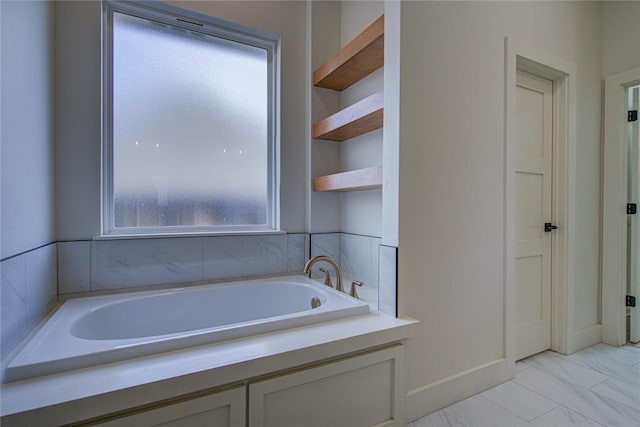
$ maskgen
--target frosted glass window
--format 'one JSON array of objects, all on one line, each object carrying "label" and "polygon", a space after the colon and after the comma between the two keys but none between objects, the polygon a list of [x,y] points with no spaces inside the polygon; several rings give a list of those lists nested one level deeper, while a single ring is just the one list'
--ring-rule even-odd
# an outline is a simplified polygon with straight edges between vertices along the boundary
[{"label": "frosted glass window", "polygon": [[268,49],[124,13],[113,11],[112,20],[111,152],[111,178],[110,222],[105,228],[111,232],[139,232],[143,229],[163,232],[166,227],[181,230],[254,227],[270,228],[270,220],[272,161],[269,151],[272,147],[270,97],[273,75],[270,71],[270,53]]}]

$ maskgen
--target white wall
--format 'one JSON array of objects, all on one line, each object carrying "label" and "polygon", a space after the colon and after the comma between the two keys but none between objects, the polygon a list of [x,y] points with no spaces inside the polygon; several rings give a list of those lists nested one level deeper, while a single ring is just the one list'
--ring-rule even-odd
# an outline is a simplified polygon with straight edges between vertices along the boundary
[{"label": "white wall", "polygon": [[[382,205],[382,189],[360,191],[340,193],[340,231],[350,233],[381,237]],[[340,143],[340,170],[344,171],[383,165],[382,152],[382,138],[383,130],[380,129]],[[342,47],[348,43],[384,13],[384,1],[342,1],[341,6],[340,35]],[[341,107],[344,108],[372,94],[383,90],[384,67],[383,67],[341,92]]]},{"label": "white wall", "polygon": [[1,17],[1,57],[2,113],[1,141],[2,147],[1,174],[1,201],[0,258],[5,258],[50,243],[54,240],[54,173],[53,150],[54,145],[53,122],[54,118],[52,69],[53,59],[53,5],[48,2],[25,2],[3,1]]},{"label": "white wall", "polygon": [[[100,2],[58,2],[56,6],[57,88],[57,137],[56,158],[58,165],[56,188],[58,201],[57,208],[57,226],[58,240],[89,239],[100,234],[100,24]],[[290,232],[305,231],[305,99],[306,63],[305,59],[306,21],[306,3],[266,1],[246,2],[223,1],[209,2],[174,1],[170,3],[176,6],[281,35],[282,78],[281,91],[282,100],[281,117],[281,227]]]},{"label": "white wall", "polygon": [[101,69],[100,2],[55,2],[56,81],[56,149],[56,233],[58,240],[75,240],[91,238],[100,234],[100,170],[101,106],[100,83]]},{"label": "white wall", "polygon": [[51,309],[56,302],[56,244],[51,244],[55,238],[54,227],[54,158],[53,57],[53,4],[49,2],[27,2],[1,1],[0,5],[1,81],[0,97],[1,123],[0,151],[1,159],[1,181],[0,273],[0,359],[4,359]]},{"label": "white wall", "polygon": [[603,77],[632,69],[640,66],[640,1],[604,1],[603,6]]},{"label": "white wall", "polygon": [[577,304],[576,329],[598,322],[601,71],[601,7],[600,3],[538,2],[408,2],[402,3],[401,34],[399,282],[399,313],[421,320],[418,336],[409,340],[407,356],[408,414],[413,418],[507,379],[512,372],[499,361],[505,357],[504,246],[504,37],[508,36],[531,49],[576,64],[577,162],[576,178],[578,218],[576,225],[576,293],[573,297]]}]

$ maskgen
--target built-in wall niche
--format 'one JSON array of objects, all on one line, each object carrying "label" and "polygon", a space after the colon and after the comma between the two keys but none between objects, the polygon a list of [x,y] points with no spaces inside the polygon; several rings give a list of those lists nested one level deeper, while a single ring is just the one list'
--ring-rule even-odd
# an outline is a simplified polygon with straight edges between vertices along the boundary
[{"label": "built-in wall niche", "polygon": [[[383,245],[383,178],[387,159],[382,157],[386,141],[383,140],[386,103],[384,89],[388,82],[385,67],[385,4],[371,1],[357,2],[320,2],[312,4],[311,36],[312,40],[311,64],[312,74],[311,102],[310,177],[311,204],[308,212],[311,236],[311,255],[329,255],[336,259],[343,270],[345,289],[349,289],[353,280],[364,281],[364,286],[358,289],[358,295],[378,310],[390,315],[396,315],[396,291],[397,247]],[[313,272],[315,278],[322,280],[323,273]]]},{"label": "built-in wall niche", "polygon": [[[346,89],[380,68],[384,65],[384,16],[381,16],[314,71],[313,76],[313,86],[340,91]],[[384,94],[380,91],[337,111],[314,124],[312,131],[313,138],[332,141],[340,143],[383,127]],[[382,165],[371,165],[370,167],[313,177],[312,190],[316,192],[362,190],[382,187]]]}]

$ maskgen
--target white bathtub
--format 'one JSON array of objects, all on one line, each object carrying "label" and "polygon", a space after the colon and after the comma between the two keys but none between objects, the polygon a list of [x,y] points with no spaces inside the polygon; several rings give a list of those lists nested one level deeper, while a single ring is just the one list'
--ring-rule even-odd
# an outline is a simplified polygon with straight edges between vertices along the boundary
[{"label": "white bathtub", "polygon": [[[3,381],[7,382],[141,356],[295,327],[367,313],[369,309],[368,305],[302,276],[227,283],[157,291],[151,291],[74,299],[64,303],[5,368]],[[316,308],[311,308],[311,299],[318,297],[322,305]]]}]

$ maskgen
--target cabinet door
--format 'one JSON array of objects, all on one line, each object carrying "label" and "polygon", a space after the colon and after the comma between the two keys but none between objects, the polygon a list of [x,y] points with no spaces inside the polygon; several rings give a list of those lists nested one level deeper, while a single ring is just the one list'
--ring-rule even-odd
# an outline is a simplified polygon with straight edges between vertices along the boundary
[{"label": "cabinet door", "polygon": [[249,427],[312,427],[341,426],[348,427],[371,426],[404,426],[404,389],[402,381],[403,374],[402,370],[403,350],[402,344],[396,346],[270,379],[249,384]]},{"label": "cabinet door", "polygon": [[234,389],[184,401],[169,404],[160,407],[126,415],[93,425],[113,427],[119,426],[126,427],[141,427],[152,426],[175,427],[219,427],[223,426],[238,427],[245,427],[245,387],[239,387]]}]

